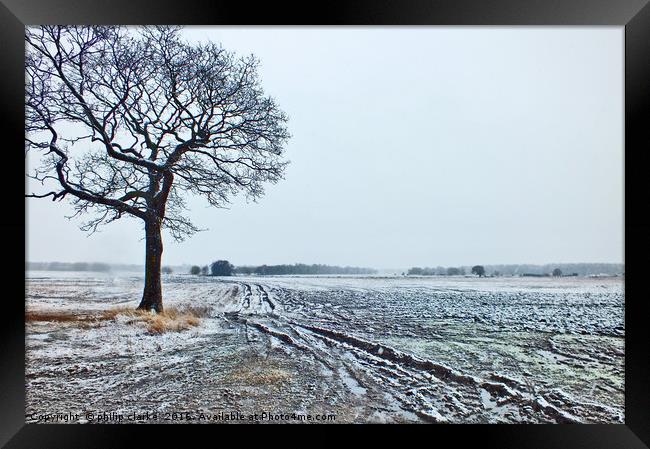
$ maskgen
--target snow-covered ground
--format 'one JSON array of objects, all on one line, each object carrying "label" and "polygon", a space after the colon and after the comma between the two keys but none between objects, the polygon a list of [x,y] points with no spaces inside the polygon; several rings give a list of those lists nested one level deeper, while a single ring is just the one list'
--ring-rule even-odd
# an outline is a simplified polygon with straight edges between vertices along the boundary
[{"label": "snow-covered ground", "polygon": [[[186,413],[190,416],[218,412],[336,415],[336,422],[586,422],[617,423],[624,422],[624,287],[622,278],[564,278],[358,277],[247,277],[221,278],[172,275],[164,277],[165,306],[208,306],[212,312],[197,327],[177,333],[150,336],[145,329],[121,320],[78,323],[31,321],[26,324],[26,357],[27,421],[35,421],[43,413],[147,413]],[[27,272],[26,311],[68,311],[91,314],[119,306],[137,307],[143,283],[140,276],[82,273]]]}]

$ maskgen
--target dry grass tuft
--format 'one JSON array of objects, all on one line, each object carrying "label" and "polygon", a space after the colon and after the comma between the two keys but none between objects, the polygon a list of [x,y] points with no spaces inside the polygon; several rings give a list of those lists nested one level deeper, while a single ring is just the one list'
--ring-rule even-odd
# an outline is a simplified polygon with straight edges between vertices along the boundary
[{"label": "dry grass tuft", "polygon": [[166,332],[179,332],[200,325],[201,319],[209,314],[209,307],[203,307],[167,308],[161,313],[150,312],[121,307],[106,311],[102,314],[104,318],[113,320],[120,316],[125,316],[131,318],[126,324],[144,324],[147,328],[148,332],[152,334],[162,334]]},{"label": "dry grass tuft", "polygon": [[243,371],[238,372],[231,375],[231,379],[236,382],[254,386],[261,385],[275,385],[283,383],[291,379],[291,375],[287,372],[283,370],[275,368],[272,368],[267,370]]},{"label": "dry grass tuft", "polygon": [[169,315],[165,312],[161,314],[146,314],[145,322],[150,333],[155,334],[162,334],[170,331],[177,332],[197,326],[200,322],[199,318],[190,314],[182,313],[173,313]]},{"label": "dry grass tuft", "polygon": [[166,332],[179,332],[199,325],[202,317],[208,316],[210,311],[209,307],[201,307],[169,308],[158,314],[125,307],[117,307],[102,312],[86,313],[76,313],[68,311],[31,311],[26,313],[26,322],[47,322],[70,323],[85,329],[98,326],[103,321],[114,321],[120,316],[131,318],[125,323],[138,325],[144,324],[150,334],[162,334]]},{"label": "dry grass tuft", "polygon": [[84,323],[96,321],[101,318],[95,314],[89,313],[76,313],[69,311],[27,311],[25,317],[26,322],[61,322]]},{"label": "dry grass tuft", "polygon": [[246,363],[240,364],[237,370],[232,372],[228,375],[228,379],[232,382],[238,385],[259,386],[269,386],[273,385],[278,386],[293,379],[290,373],[269,360],[253,360]]},{"label": "dry grass tuft", "polygon": [[123,307],[117,307],[101,312],[101,319],[106,320],[116,320],[119,315],[128,316],[134,316],[138,312],[134,309],[130,308],[122,306]]}]

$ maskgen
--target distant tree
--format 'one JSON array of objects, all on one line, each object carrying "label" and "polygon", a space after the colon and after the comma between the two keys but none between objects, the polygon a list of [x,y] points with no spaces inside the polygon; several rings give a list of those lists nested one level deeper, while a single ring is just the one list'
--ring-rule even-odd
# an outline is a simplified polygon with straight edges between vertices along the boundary
[{"label": "distant tree", "polygon": [[553,276],[558,277],[562,276],[562,272],[559,268],[555,268],[552,273]]},{"label": "distant tree", "polygon": [[209,273],[209,267],[206,265],[201,268],[201,274],[205,276],[207,276]]},{"label": "distant tree", "polygon": [[495,277],[497,277],[501,276],[501,272],[497,270],[496,269],[493,273],[494,278]]},{"label": "distant tree", "polygon": [[163,266],[161,270],[163,274],[170,274],[174,271],[168,266]]},{"label": "distant tree", "polygon": [[485,274],[485,270],[483,266],[479,265],[474,265],[471,270],[472,274],[478,275],[479,277],[483,277]]},{"label": "distant tree", "polygon": [[141,221],[145,234],[145,272],[143,296],[137,309],[163,311],[161,268],[163,248],[162,229],[166,228],[174,239],[179,240],[199,230],[183,214],[188,194],[202,195],[213,207],[222,207],[240,190],[253,200],[263,195],[263,183],[281,180],[284,172],[283,148],[289,137],[286,127],[287,116],[261,88],[257,61],[254,56],[239,58],[214,43],[189,44],[182,39],[180,27],[166,26],[131,28],[116,26],[45,26],[25,29],[25,151],[39,151],[42,165],[28,175],[46,187],[41,193],[30,193],[27,197],[70,201],[76,215],[91,213],[91,218],[81,229],[93,232],[101,225],[127,216]]},{"label": "distant tree", "polygon": [[409,269],[407,273],[409,275],[422,275],[424,270],[422,268],[418,267],[414,267],[410,269]]},{"label": "distant tree", "polygon": [[199,275],[201,272],[201,267],[197,266],[192,266],[190,270],[190,274],[195,275]]},{"label": "distant tree", "polygon": [[231,263],[226,260],[219,260],[212,263],[211,268],[211,272],[212,276],[233,276],[234,267]]},{"label": "distant tree", "polygon": [[447,268],[447,275],[452,276],[461,274],[460,273],[460,269],[455,267],[451,267]]}]

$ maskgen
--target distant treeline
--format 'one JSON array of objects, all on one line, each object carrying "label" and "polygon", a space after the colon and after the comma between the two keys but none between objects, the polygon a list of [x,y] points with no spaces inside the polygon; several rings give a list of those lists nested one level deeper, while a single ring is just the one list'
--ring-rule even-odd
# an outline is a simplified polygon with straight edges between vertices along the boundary
[{"label": "distant treeline", "polygon": [[[87,271],[92,272],[134,272],[144,273],[144,265],[128,264],[112,264],[97,262],[26,262],[25,267],[26,271],[79,271],[83,272]],[[180,267],[163,267],[165,272],[187,272],[188,267],[182,266]]]},{"label": "distant treeline", "polygon": [[[560,263],[543,265],[523,264],[495,265],[483,265],[486,276],[540,276],[551,275],[555,269],[559,269],[563,275],[585,276],[592,275],[617,275],[624,274],[624,264],[596,263]],[[438,275],[460,275],[471,274],[472,270],[472,266],[446,267],[439,266],[434,268],[426,267],[422,268],[418,267],[414,267],[408,270],[407,275],[421,275],[425,276]]]},{"label": "distant treeline", "polygon": [[26,270],[58,271],[85,271],[106,272],[111,271],[112,268],[110,264],[95,262],[91,263],[87,262],[65,263],[67,262],[26,262]]},{"label": "distant treeline", "polygon": [[413,267],[408,270],[407,274],[410,275],[431,276],[434,275],[466,275],[466,270],[462,267],[440,267],[432,268],[426,267],[422,268],[418,267]]},{"label": "distant treeline", "polygon": [[294,264],[292,265],[272,265],[250,266],[239,266],[234,268],[234,273],[248,275],[254,274],[259,275],[325,275],[338,274],[342,275],[359,274],[376,274],[377,270],[369,268],[344,266],[345,267],[316,264],[309,265],[305,264]]}]

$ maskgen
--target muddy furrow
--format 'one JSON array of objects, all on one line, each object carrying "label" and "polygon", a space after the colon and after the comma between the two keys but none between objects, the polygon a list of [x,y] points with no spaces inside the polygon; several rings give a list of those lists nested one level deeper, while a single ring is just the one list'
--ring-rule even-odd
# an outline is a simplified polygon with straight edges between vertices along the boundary
[{"label": "muddy furrow", "polygon": [[[427,397],[437,397],[438,392],[428,391],[432,375],[441,380],[462,385],[470,384],[473,379],[439,364],[407,355],[387,346],[367,341],[339,332],[317,326],[298,323],[285,316],[274,319],[268,315],[264,317],[269,325],[260,323],[252,319],[247,320],[247,324],[292,346],[317,355],[318,360],[330,368],[340,365],[345,367],[350,373],[355,371],[341,362],[346,356],[340,357],[327,347],[347,345],[346,352],[351,353],[356,361],[355,366],[364,368],[367,373],[384,392],[390,394],[403,409],[411,412],[428,422],[445,422],[447,421]],[[465,414],[466,410],[459,401],[454,401],[453,395],[449,402],[457,404],[454,415]],[[292,336],[276,329],[287,326],[291,329]],[[326,347],[320,347],[315,340],[321,340]],[[313,321],[314,317],[304,316]],[[446,412],[452,411],[445,407]]]},{"label": "muddy furrow", "polygon": [[458,417],[467,415],[467,408],[459,401],[454,398],[458,387],[464,390],[463,395],[466,399],[473,395],[479,397],[469,389],[472,379],[441,365],[411,357],[386,346],[366,341],[341,333],[318,327],[293,323],[327,342],[329,346],[333,344],[354,355],[358,366],[364,367],[368,374],[405,409],[430,422],[448,422],[444,415]]},{"label": "muddy furrow", "polygon": [[260,297],[260,305],[264,303],[265,303],[270,307],[271,311],[275,310],[275,304],[270,300],[268,292],[266,291],[262,285],[258,284],[256,284],[257,287],[259,291]]},{"label": "muddy furrow", "polygon": [[245,283],[240,284],[244,287],[244,295],[242,303],[242,307],[247,309],[250,308],[251,304],[251,299],[252,293],[250,285],[249,285]]},{"label": "muddy furrow", "polygon": [[[294,348],[309,354],[316,360],[331,370],[335,370],[335,364],[331,361],[324,358],[322,353],[308,344],[301,343],[298,339],[301,339],[301,335],[294,332],[294,336],[248,318],[245,318],[236,313],[232,313],[228,315],[228,320],[244,325],[248,330],[249,326],[255,329],[264,335],[273,337],[286,344],[290,347]],[[247,334],[247,339],[250,339]]]},{"label": "muddy furrow", "polygon": [[397,351],[387,346],[357,338],[343,333],[314,326],[296,323],[291,323],[311,331],[323,335],[340,342],[344,342],[350,345],[363,350],[378,357],[388,360],[401,366],[405,366],[419,370],[429,372],[439,379],[462,383],[470,384],[476,381],[472,377],[464,375],[442,365]]},{"label": "muddy furrow", "polygon": [[[528,405],[534,410],[543,414],[554,421],[560,423],[568,423],[581,422],[580,418],[553,405],[542,395],[532,396],[515,388],[523,386],[508,379],[508,385],[497,380],[503,380],[495,376],[491,381],[481,379],[463,374],[443,365],[408,354],[396,350],[387,346],[365,340],[339,332],[315,326],[296,323],[291,323],[340,343],[344,343],[370,355],[374,360],[381,359],[389,361],[401,370],[381,370],[401,377],[399,371],[408,373],[406,378],[402,379],[398,382],[409,395],[413,395],[415,400],[430,408],[426,395],[428,379],[420,374],[426,373],[445,383],[450,389],[459,387],[464,390],[476,390],[482,389],[496,397],[497,402],[502,405],[509,403],[518,408]],[[412,387],[415,379],[421,381],[416,383],[426,383],[423,387]],[[438,412],[428,415],[439,421],[441,417]],[[424,410],[410,410],[421,415]],[[409,404],[410,401],[400,400]]]}]

